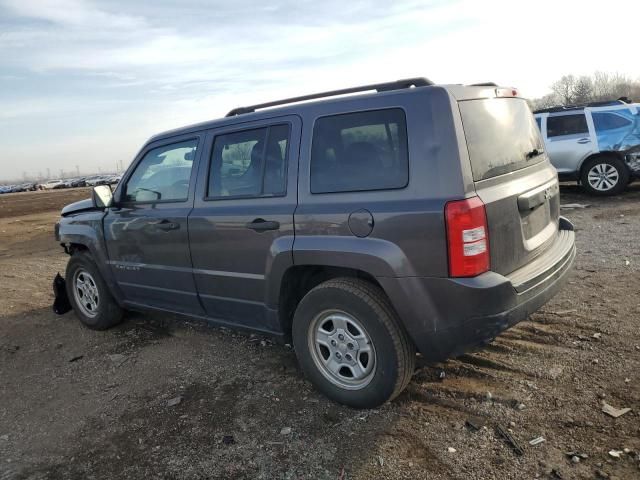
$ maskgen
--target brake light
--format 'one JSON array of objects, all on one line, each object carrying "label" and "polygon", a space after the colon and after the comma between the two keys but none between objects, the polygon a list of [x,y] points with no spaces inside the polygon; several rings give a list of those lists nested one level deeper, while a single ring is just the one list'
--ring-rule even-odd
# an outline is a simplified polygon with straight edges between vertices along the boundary
[{"label": "brake light", "polygon": [[445,218],[446,222],[448,246],[449,274],[453,277],[471,277],[476,276],[489,270],[490,263],[489,244],[485,207],[483,202],[478,196],[467,199],[448,202],[445,207]]},{"label": "brake light", "polygon": [[518,97],[519,94],[517,89],[513,88],[497,88],[496,90],[495,88],[496,97]]}]

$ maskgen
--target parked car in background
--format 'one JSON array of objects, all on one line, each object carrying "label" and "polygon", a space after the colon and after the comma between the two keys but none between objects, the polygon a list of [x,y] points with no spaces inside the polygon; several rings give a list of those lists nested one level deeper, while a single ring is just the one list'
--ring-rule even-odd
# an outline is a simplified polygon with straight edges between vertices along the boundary
[{"label": "parked car in background", "polygon": [[37,184],[32,182],[26,182],[28,183],[24,183],[17,186],[18,190],[16,191],[33,191],[37,190]]},{"label": "parked car in background", "polygon": [[85,179],[86,186],[90,186],[90,187],[98,185],[102,177],[97,175],[92,175],[94,176],[87,176]]},{"label": "parked car in background", "polygon": [[88,328],[105,329],[120,323],[124,309],[150,308],[204,318],[214,323],[262,332],[293,341],[301,368],[317,388],[336,401],[356,407],[374,407],[400,394],[413,376],[417,350],[428,360],[441,360],[481,346],[544,305],[565,283],[576,255],[572,223],[559,215],[560,200],[557,174],[544,152],[542,140],[527,102],[513,89],[489,85],[436,85],[422,78],[353,88],[234,109],[224,118],[159,134],[144,145],[114,192],[107,186],[95,187],[92,198],[66,206],[56,230],[57,239],[71,256],[66,270],[66,292],[77,316]]},{"label": "parked car in background", "polygon": [[108,182],[109,176],[103,175],[94,175],[96,176],[91,176],[86,178],[85,180],[86,186],[95,186],[108,184]]},{"label": "parked car in background", "polygon": [[71,188],[84,187],[86,186],[86,182],[85,177],[81,177],[73,179],[68,183]]},{"label": "parked car in background", "polygon": [[628,104],[622,101],[596,103],[580,106],[555,107],[535,111],[535,118],[544,140],[547,153],[561,180],[577,180],[587,192],[596,195],[614,195],[619,193],[632,181],[640,176],[640,103]]},{"label": "parked car in background", "polygon": [[122,175],[120,174],[116,174],[111,176],[108,183],[111,185],[114,185],[119,183],[122,177]]},{"label": "parked car in background", "polygon": [[74,188],[87,186],[86,185],[85,177],[77,177],[79,178],[75,178],[67,179],[63,181],[63,186],[60,188]]},{"label": "parked car in background", "polygon": [[41,187],[46,190],[53,189],[57,186],[63,183],[63,180],[59,179],[54,179],[56,180],[50,180],[46,182],[40,184]]},{"label": "parked car in background", "polygon": [[37,184],[30,182],[25,183],[12,185],[6,185],[2,187],[1,193],[15,193],[20,192],[33,191],[37,189]]},{"label": "parked car in background", "polygon": [[16,185],[7,185],[5,186],[4,186],[2,194],[3,193],[13,193],[19,191],[19,187]]}]

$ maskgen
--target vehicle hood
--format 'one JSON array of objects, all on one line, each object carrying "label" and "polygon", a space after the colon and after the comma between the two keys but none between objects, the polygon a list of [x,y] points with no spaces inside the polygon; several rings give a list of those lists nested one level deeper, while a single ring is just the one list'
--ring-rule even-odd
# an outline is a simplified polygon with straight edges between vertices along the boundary
[{"label": "vehicle hood", "polygon": [[61,215],[64,216],[84,211],[96,209],[95,208],[91,199],[84,199],[86,200],[81,200],[70,204],[65,206],[61,211]]}]

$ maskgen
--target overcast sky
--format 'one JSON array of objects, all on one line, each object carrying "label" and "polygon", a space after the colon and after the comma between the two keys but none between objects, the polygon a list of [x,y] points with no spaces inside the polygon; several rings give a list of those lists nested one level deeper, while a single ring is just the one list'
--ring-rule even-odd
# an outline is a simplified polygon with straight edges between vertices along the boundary
[{"label": "overcast sky", "polygon": [[50,172],[52,177],[79,167],[81,172],[113,171],[120,160],[126,167],[147,137],[160,131],[221,116],[235,106],[329,89],[423,75],[439,83],[469,83],[487,81],[519,87],[525,96],[536,97],[546,93],[551,82],[566,73],[589,74],[597,70],[622,73],[637,79],[640,75],[640,64],[637,60],[637,29],[631,20],[640,18],[640,2],[631,0],[598,2],[551,0],[419,1],[281,0],[180,1],[0,0],[0,179]]}]

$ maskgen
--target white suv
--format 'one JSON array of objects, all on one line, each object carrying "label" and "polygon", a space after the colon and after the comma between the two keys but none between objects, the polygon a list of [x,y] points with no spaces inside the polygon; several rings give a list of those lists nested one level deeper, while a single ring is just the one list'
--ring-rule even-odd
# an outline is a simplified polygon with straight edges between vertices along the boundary
[{"label": "white suv", "polygon": [[543,137],[548,155],[552,163],[557,168],[560,180],[577,180],[589,193],[597,195],[614,195],[619,193],[635,178],[640,177],[640,104],[630,104],[619,101],[595,103],[584,106],[564,107],[556,107],[535,111],[535,117]]},{"label": "white suv", "polygon": [[50,180],[44,183],[40,184],[40,188],[47,190],[53,189],[63,183],[63,179],[57,179],[55,180]]}]

